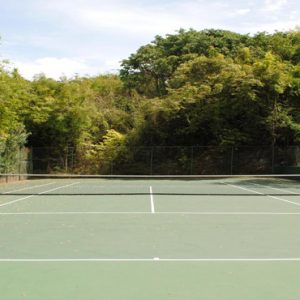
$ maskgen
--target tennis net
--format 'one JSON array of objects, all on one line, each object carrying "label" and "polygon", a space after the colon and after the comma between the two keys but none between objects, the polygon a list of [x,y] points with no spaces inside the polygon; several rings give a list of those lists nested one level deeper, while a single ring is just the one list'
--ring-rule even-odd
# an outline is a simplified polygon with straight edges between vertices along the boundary
[{"label": "tennis net", "polygon": [[277,195],[284,196],[300,196],[300,175],[291,174],[291,175],[282,174],[276,175],[200,175],[196,176],[180,175],[166,175],[154,176],[132,175],[84,175],[38,174],[0,174],[0,196],[15,195],[48,195],[52,196],[75,195],[145,195],[150,193],[160,195],[211,195],[238,196],[242,195],[247,196]]}]

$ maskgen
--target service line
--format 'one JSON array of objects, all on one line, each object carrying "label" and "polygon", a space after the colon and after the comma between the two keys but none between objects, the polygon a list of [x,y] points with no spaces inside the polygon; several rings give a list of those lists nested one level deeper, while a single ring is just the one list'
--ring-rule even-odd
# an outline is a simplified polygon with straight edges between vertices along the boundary
[{"label": "service line", "polygon": [[35,196],[42,195],[46,193],[50,192],[63,188],[71,186],[80,183],[78,182],[70,184],[55,188],[48,190],[35,194],[34,194],[24,197],[13,200],[2,204],[0,204],[0,207],[6,206],[15,203],[22,201],[26,199],[31,198]]},{"label": "service line", "polygon": [[275,196],[268,195],[254,190],[237,185],[233,184],[230,184],[223,181],[222,183],[229,186],[240,189],[254,193],[258,194],[262,196],[266,196],[266,197],[278,200],[284,202],[299,206],[300,206],[300,203],[295,202],[287,200],[287,199],[280,198]]},{"label": "service line", "polygon": [[[153,214],[152,212],[136,211],[77,211],[55,211],[51,212],[43,211],[38,211],[34,212],[0,212],[0,216],[12,216],[17,215],[21,216],[32,215],[88,215],[149,215]],[[300,212],[241,212],[205,212],[183,211],[168,211],[164,212],[155,212],[156,215],[177,215],[181,216],[188,215],[197,215],[224,216],[228,215],[237,216],[241,215],[258,216],[264,216],[268,215],[273,216],[286,216],[291,215],[299,216]]]},{"label": "service line", "polygon": [[17,192],[20,191],[31,189],[32,189],[45,186],[50,185],[55,183],[53,182],[49,183],[39,185],[29,186],[14,190],[7,191],[0,194],[4,195]]}]

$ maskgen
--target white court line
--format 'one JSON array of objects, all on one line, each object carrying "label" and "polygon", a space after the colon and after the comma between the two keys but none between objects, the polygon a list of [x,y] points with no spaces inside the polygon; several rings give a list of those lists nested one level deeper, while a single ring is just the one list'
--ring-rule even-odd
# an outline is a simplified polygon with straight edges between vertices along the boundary
[{"label": "white court line", "polygon": [[154,199],[153,195],[152,186],[150,186],[150,195],[151,209],[151,213],[155,213]]},{"label": "white court line", "polygon": [[31,189],[44,186],[50,185],[55,183],[56,182],[52,182],[50,183],[39,185],[32,186],[21,188],[22,189],[13,190],[1,193],[2,195],[11,193],[20,191],[28,189]]},{"label": "white court line", "polygon": [[280,201],[285,202],[299,206],[300,206],[300,203],[295,202],[291,201],[281,198],[275,196],[267,195],[263,193],[247,188],[232,184],[226,183],[227,182],[222,182],[223,184],[237,188],[244,190],[249,191],[253,193],[260,194],[260,195],[275,199]]},{"label": "white court line", "polygon": [[287,193],[294,194],[298,194],[298,193],[291,191],[290,191],[286,189],[281,189],[277,188],[264,185],[255,183],[250,183],[253,185],[259,186],[275,190],[281,191]]},{"label": "white court line", "polygon": [[41,192],[37,194],[30,195],[25,197],[19,198],[15,200],[10,201],[2,204],[0,204],[0,207],[6,206],[17,202],[22,201],[29,198],[40,195],[53,191],[70,186],[75,185],[73,184],[77,184],[80,182],[78,182],[70,184],[55,188],[45,191]]},{"label": "white court line", "polygon": [[[116,212],[94,211],[79,212],[73,211],[67,211],[65,212],[6,212],[0,213],[0,215],[57,215],[151,215],[153,212]],[[300,213],[294,212],[155,212],[155,214],[160,215],[275,215],[273,216],[280,215],[300,215]]]},{"label": "white court line", "polygon": [[49,258],[51,259],[43,258],[35,258],[31,259],[21,258],[20,259],[14,258],[0,258],[0,262],[27,262],[31,263],[36,262],[157,262],[217,262],[291,262],[300,261],[300,258],[297,257],[293,258],[160,258],[157,257],[153,258]]}]

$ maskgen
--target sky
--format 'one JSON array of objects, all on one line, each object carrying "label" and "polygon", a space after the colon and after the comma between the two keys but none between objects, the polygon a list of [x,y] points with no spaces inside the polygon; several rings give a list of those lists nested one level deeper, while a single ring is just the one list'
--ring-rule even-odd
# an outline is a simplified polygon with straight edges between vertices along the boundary
[{"label": "sky", "polygon": [[273,32],[277,30],[286,30],[295,29],[300,23],[300,0],[229,0],[225,1],[211,0],[105,0],[0,0],[0,60],[8,59],[12,67],[16,67],[24,77],[31,79],[34,75],[42,73],[49,77],[58,79],[62,76],[71,77],[75,75],[88,76],[116,72],[120,69],[120,62],[136,51],[139,47],[152,41],[156,35],[174,34],[179,28],[201,30],[209,28],[232,30],[236,32],[253,34],[260,31]]}]

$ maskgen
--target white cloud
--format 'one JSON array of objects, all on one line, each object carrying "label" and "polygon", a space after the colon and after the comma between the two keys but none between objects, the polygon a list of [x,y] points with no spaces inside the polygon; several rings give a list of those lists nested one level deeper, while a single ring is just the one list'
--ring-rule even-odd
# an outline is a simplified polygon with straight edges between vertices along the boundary
[{"label": "white cloud", "polygon": [[261,24],[254,25],[251,23],[244,23],[244,24],[240,26],[240,31],[253,33],[262,32],[267,32],[272,33],[276,31],[284,31],[293,30],[298,26],[299,22],[297,21],[276,21],[278,22],[273,22]]},{"label": "white cloud", "polygon": [[[114,0],[107,2],[88,0],[84,1],[78,0],[65,0],[57,1],[53,0],[48,2],[47,7],[47,11],[52,11],[56,14],[61,14],[64,20],[67,20],[71,26],[92,32],[97,32],[102,33],[106,30],[114,34],[127,35],[131,38],[141,36],[147,41],[152,40],[155,35],[160,34],[172,33],[181,28],[192,28],[200,30],[206,28],[216,28],[229,29],[235,31],[246,30],[241,29],[244,22],[249,22],[251,25],[247,31],[253,33],[257,27],[262,28],[266,23],[266,29],[275,27],[271,23],[277,24],[279,16],[272,14],[276,11],[278,13],[288,5],[288,0],[276,0],[252,1],[247,2],[248,7],[244,7],[233,1],[212,1],[197,0],[154,2],[144,2]],[[279,20],[285,21],[290,18],[290,13],[285,12],[286,19],[280,16]],[[241,20],[242,16],[246,20]]]},{"label": "white cloud", "polygon": [[[132,34],[136,36],[146,36],[151,39],[158,34],[172,33],[176,30],[183,28],[200,27],[204,28],[219,27],[221,20],[227,15],[223,15],[225,11],[229,13],[232,9],[230,5],[217,1],[208,2],[204,1],[189,0],[184,2],[180,1],[169,1],[158,3],[144,2],[139,4],[134,1],[123,1],[117,0],[104,3],[88,0],[84,2],[78,0],[76,4],[67,0],[61,2],[51,1],[47,4],[47,11],[52,11],[56,14],[61,14],[64,20],[67,20],[78,28],[101,32],[105,30],[109,30],[121,34]],[[247,12],[240,10],[241,15]]]},{"label": "white cloud", "polygon": [[239,15],[245,15],[249,13],[250,11],[250,9],[248,8],[244,9],[240,9],[236,11],[236,14]]},{"label": "white cloud", "polygon": [[88,66],[85,62],[79,59],[62,58],[48,57],[41,58],[31,61],[14,61],[13,66],[16,67],[23,76],[28,79],[32,79],[34,75],[38,74],[43,73],[47,76],[55,79],[59,79],[62,76],[72,77],[76,74],[82,74],[80,75],[89,74],[95,74],[100,71],[93,67]]},{"label": "white cloud", "polygon": [[[155,35],[171,34],[180,28],[201,30],[207,28],[217,28],[235,31],[242,33],[254,33],[258,31],[265,31],[286,30],[295,28],[300,22],[300,0],[250,0],[246,1],[230,0],[167,0],[163,1],[159,0],[53,0],[49,1],[39,0],[26,0],[19,3],[11,11],[9,20],[5,22],[0,13],[0,20],[1,34],[4,38],[1,53],[12,60],[23,75],[30,79],[36,73],[44,72],[48,76],[58,78],[62,75],[71,76],[75,74],[92,74],[119,69],[119,62],[141,46],[153,40]],[[15,1],[4,4],[8,7]]]},{"label": "white cloud", "polygon": [[300,14],[300,12],[297,10],[293,11],[292,11],[289,16],[289,19],[294,20],[299,18]]},{"label": "white cloud", "polygon": [[265,0],[265,1],[264,5],[265,3],[264,9],[268,11],[277,11],[281,9],[286,5],[288,1],[286,0]]},{"label": "white cloud", "polygon": [[[247,31],[253,33],[256,27],[262,28],[266,23],[266,31],[271,27],[273,32],[273,27],[271,23],[277,24],[279,19],[283,22],[291,20],[290,16],[292,11],[283,13],[285,17],[276,15],[287,8],[287,4],[291,5],[293,0],[266,0],[260,1],[256,0],[248,1],[246,7],[241,6],[238,2],[229,0],[225,1],[214,0],[208,1],[203,0],[169,1],[160,2],[156,1],[118,0],[111,0],[108,2],[92,0],[53,0],[42,4],[46,6],[46,13],[58,16],[74,30],[77,28],[82,32],[86,31],[94,34],[106,32],[110,32],[114,35],[128,36],[131,40],[137,39],[144,41],[151,41],[155,35],[160,34],[172,33],[180,28],[192,28],[200,30],[206,28],[220,28],[238,31],[242,28],[243,23],[247,22],[251,25]],[[103,40],[102,44],[109,43],[107,40]],[[246,18],[241,21],[241,17]]]},{"label": "white cloud", "polygon": [[248,14],[248,12],[249,14],[251,10],[248,8],[243,8],[245,9],[240,9],[234,10],[234,11],[230,13],[232,17],[237,16],[243,16]]},{"label": "white cloud", "polygon": [[64,12],[65,16],[74,24],[75,24],[82,29],[84,28],[93,31],[100,31],[109,30],[120,34],[125,33],[129,34],[153,36],[161,33],[172,32],[180,27],[188,24],[186,13],[179,13],[171,7],[164,10],[158,7],[148,7],[147,9],[129,5],[125,6],[115,4],[109,5],[103,5],[92,7],[83,3],[75,8]]},{"label": "white cloud", "polygon": [[178,24],[182,23],[179,17],[175,16],[171,17],[166,14],[157,12],[152,12],[144,13],[137,11],[139,10],[133,11],[129,10],[119,11],[113,11],[91,10],[87,9],[81,11],[77,19],[83,24],[87,26],[91,26],[95,29],[101,29],[108,28],[119,31],[123,32],[151,34],[155,32],[166,31],[172,31],[178,28]]}]

